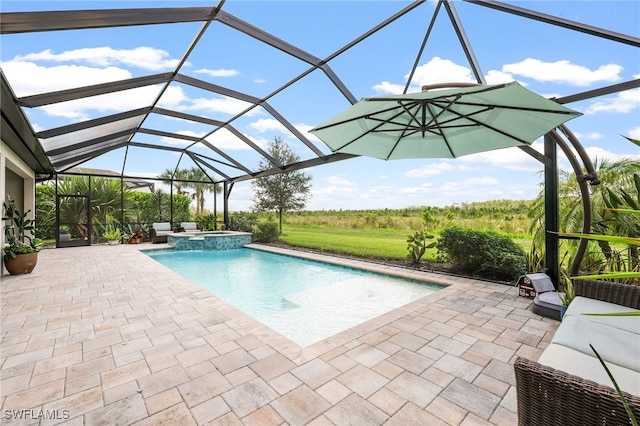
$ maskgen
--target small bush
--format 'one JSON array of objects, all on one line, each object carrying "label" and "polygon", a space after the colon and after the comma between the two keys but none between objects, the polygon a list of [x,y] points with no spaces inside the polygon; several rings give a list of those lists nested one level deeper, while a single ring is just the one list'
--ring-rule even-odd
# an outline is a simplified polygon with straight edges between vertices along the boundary
[{"label": "small bush", "polygon": [[217,230],[218,228],[217,224],[218,216],[213,214],[199,214],[195,216],[195,221],[198,225],[199,229],[204,230]]},{"label": "small bush", "polygon": [[256,242],[273,242],[278,240],[279,231],[279,227],[277,222],[263,222],[259,223],[253,227],[253,240]]},{"label": "small bush", "polygon": [[465,272],[477,274],[485,278],[511,281],[527,272],[525,252],[508,237],[492,232],[486,232],[454,227],[446,229],[442,232],[436,246],[439,252],[439,256],[448,261]]},{"label": "small bush", "polygon": [[258,222],[258,215],[254,213],[237,212],[230,215],[229,219],[229,223],[227,225],[227,229],[232,231],[247,232],[253,232],[253,228]]}]

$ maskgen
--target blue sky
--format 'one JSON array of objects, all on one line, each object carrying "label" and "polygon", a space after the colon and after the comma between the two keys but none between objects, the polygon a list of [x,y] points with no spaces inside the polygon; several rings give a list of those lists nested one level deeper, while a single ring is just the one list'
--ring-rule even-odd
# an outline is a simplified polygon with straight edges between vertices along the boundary
[{"label": "blue sky", "polygon": [[[361,157],[304,170],[312,176],[312,194],[307,209],[397,208],[428,205],[437,206],[495,199],[533,199],[542,180],[542,165],[516,147],[448,160],[380,160]],[[544,97],[558,97],[620,82],[640,78],[640,49],[506,14],[456,0],[455,5],[485,77],[490,84],[515,80]],[[203,23],[180,24],[9,35],[2,35],[0,66],[18,96],[172,71]],[[326,58],[408,4],[403,1],[228,1],[223,10],[317,57]],[[308,69],[309,65],[215,21],[181,69],[181,73],[260,98]],[[328,63],[356,98],[401,93],[436,5],[429,1]],[[640,88],[567,105],[584,115],[567,123],[594,159],[640,158],[640,149],[619,135],[640,138]],[[329,148],[307,131],[351,105],[322,72],[316,71],[270,99],[268,103],[326,154]],[[640,38],[640,1],[527,1],[512,4]],[[408,91],[417,92],[423,84],[456,81],[473,81],[473,75],[445,12],[441,10]],[[36,132],[149,105],[159,91],[152,86],[102,97],[98,103],[90,99],[32,109],[26,112]],[[243,102],[175,83],[164,94],[159,105],[224,121],[246,107]],[[195,6],[213,6],[214,2],[183,1],[127,2],[72,1],[1,1],[2,12],[46,10]],[[315,155],[262,108],[233,122],[235,128],[263,148],[278,135],[304,160]],[[125,174],[153,176],[176,164],[177,154],[131,149],[126,159]],[[255,169],[261,157],[229,133],[219,131],[207,140]],[[153,114],[144,126],[196,136],[206,134],[211,128]],[[250,182],[236,183],[230,199],[230,210],[250,210],[253,196]],[[116,150],[91,161],[84,166],[121,171],[125,150]],[[135,141],[185,146],[181,141],[140,134]],[[542,151],[541,141],[535,141],[533,147]],[[568,168],[568,162],[561,158],[561,167]],[[194,166],[184,160],[179,167]]]}]

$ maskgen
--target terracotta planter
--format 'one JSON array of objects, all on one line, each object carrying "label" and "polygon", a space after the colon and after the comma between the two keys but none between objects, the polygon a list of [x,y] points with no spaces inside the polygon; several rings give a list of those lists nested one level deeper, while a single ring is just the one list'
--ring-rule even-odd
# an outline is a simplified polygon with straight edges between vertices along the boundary
[{"label": "terracotta planter", "polygon": [[28,254],[20,254],[13,258],[10,256],[5,256],[4,258],[6,270],[12,275],[17,275],[31,273],[35,267],[37,262],[37,257],[38,253],[30,253]]}]

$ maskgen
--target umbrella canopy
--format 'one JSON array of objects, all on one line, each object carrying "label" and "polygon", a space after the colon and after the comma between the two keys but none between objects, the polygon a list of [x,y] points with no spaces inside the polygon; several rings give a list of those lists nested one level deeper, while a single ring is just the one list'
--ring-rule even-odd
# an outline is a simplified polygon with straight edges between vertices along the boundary
[{"label": "umbrella canopy", "polygon": [[453,158],[474,153],[528,144],[565,122],[582,114],[526,89],[516,82],[496,85],[480,85],[460,88],[429,91],[412,94],[363,99],[341,113],[310,130],[335,152],[369,156],[383,159],[424,158]]}]

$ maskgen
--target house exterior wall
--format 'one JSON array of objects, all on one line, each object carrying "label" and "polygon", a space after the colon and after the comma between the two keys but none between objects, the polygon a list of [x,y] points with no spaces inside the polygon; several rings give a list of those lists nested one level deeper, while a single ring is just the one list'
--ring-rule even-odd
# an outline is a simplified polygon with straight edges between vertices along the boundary
[{"label": "house exterior wall", "polygon": [[[34,220],[35,214],[35,172],[23,161],[2,141],[0,141],[0,200],[5,201],[9,195],[14,199],[18,208],[23,212],[30,209],[29,217]],[[4,247],[5,242],[4,229],[4,223],[0,235],[0,247]],[[2,260],[2,266],[0,269],[0,275],[4,276],[8,274],[4,267],[4,260]],[[4,214],[4,207],[1,212]]]}]

